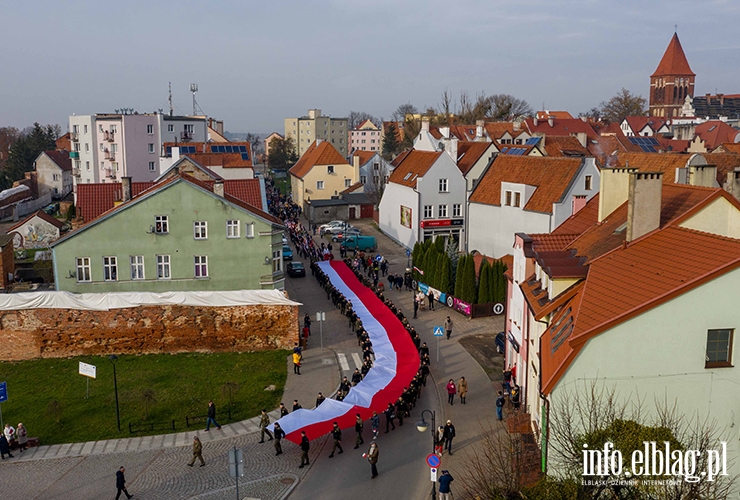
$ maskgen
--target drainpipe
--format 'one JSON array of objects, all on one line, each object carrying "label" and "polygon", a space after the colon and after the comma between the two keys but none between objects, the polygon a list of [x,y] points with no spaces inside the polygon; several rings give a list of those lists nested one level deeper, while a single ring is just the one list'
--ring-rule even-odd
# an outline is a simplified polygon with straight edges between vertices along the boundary
[{"label": "drainpipe", "polygon": [[[546,396],[542,391],[542,368],[540,362],[539,385],[538,390],[540,398],[544,401],[544,404],[546,416],[546,424],[545,428],[541,429],[541,433],[544,430],[545,440],[541,440],[541,447],[544,447],[544,452],[540,452],[544,454],[542,472],[546,474],[547,472],[547,461],[549,448],[548,444],[550,435],[549,433],[550,415],[550,403]],[[539,337],[539,352],[542,353],[542,336]],[[536,321],[539,323],[547,324],[541,321]]]}]

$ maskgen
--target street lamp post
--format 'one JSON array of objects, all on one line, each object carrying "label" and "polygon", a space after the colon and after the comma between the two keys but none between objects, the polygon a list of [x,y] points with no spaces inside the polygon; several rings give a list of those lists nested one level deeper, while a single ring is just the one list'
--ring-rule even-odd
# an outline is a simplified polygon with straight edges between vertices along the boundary
[{"label": "street lamp post", "polygon": [[121,431],[120,417],[119,406],[119,402],[117,386],[116,362],[119,358],[115,355],[110,355],[109,360],[113,366],[114,386],[116,408],[117,426],[119,434]]},{"label": "street lamp post", "polygon": [[[431,414],[431,433],[433,440],[433,448],[432,452],[435,453],[436,438],[435,434],[436,432],[436,426],[435,422],[436,412],[426,409],[421,412],[421,421],[417,422],[416,425],[418,431],[424,433],[429,427],[429,423],[424,420],[424,414],[428,412]],[[436,482],[432,482],[432,488],[431,497],[433,500],[436,499]]]}]

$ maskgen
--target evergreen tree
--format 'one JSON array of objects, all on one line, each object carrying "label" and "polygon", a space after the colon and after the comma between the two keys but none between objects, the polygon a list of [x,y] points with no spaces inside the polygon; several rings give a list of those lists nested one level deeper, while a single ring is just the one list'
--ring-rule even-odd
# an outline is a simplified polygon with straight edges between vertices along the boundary
[{"label": "evergreen tree", "polygon": [[457,267],[460,256],[458,249],[459,248],[457,240],[450,238],[447,243],[447,246],[445,250],[450,260],[451,269],[450,274],[450,278],[449,293],[453,293],[455,288]]},{"label": "evergreen tree", "polygon": [[462,300],[464,279],[464,273],[465,263],[469,256],[467,255],[461,255],[459,258],[457,268],[454,291],[454,297]]},{"label": "evergreen tree", "polygon": [[387,160],[391,160],[393,156],[400,151],[402,145],[398,137],[398,130],[395,123],[390,123],[386,129],[383,139],[382,156]]},{"label": "evergreen tree", "polygon": [[477,287],[475,271],[475,263],[472,256],[467,256],[465,262],[463,269],[463,283],[461,300],[470,304],[475,304],[477,297]]},{"label": "evergreen tree", "polygon": [[484,256],[479,271],[479,280],[478,303],[486,303],[491,302],[491,282],[490,284],[491,274],[490,272],[491,268],[487,260]]},{"label": "evergreen tree", "polygon": [[439,256],[435,245],[431,245],[425,256],[425,278],[424,283],[430,286],[435,287],[437,271],[437,260]]},{"label": "evergreen tree", "polygon": [[437,262],[437,280],[436,286],[440,291],[447,294],[449,290],[450,272],[451,267],[449,257],[444,253],[439,255]]},{"label": "evergreen tree", "polygon": [[498,267],[495,273],[498,278],[498,285],[494,292],[493,301],[496,302],[504,302],[506,298],[506,292],[507,280],[504,276],[505,271],[506,273],[507,267],[502,260],[497,261]]},{"label": "evergreen tree", "polygon": [[446,247],[445,240],[443,237],[439,236],[434,240],[434,245],[436,248],[438,253],[442,253],[445,251]]},{"label": "evergreen tree", "polygon": [[5,168],[0,178],[0,189],[6,189],[12,186],[13,182],[24,178],[25,172],[31,172],[34,168],[34,163],[41,152],[56,149],[56,139],[58,138],[59,126],[47,125],[43,127],[38,123],[34,123],[33,128],[14,143],[10,148]]}]

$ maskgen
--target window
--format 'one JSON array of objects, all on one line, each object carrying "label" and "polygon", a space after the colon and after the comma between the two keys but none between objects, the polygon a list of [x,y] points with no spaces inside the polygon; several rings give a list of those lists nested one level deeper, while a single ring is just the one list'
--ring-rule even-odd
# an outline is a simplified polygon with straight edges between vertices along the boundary
[{"label": "window", "polygon": [[118,162],[112,162],[111,165],[112,172],[117,172],[118,170]]},{"label": "window", "polygon": [[91,282],[91,274],[90,257],[76,257],[77,277],[77,282]]},{"label": "window", "polygon": [[245,226],[245,234],[246,238],[254,238],[254,223],[246,223]]},{"label": "window", "polygon": [[73,132],[74,134],[78,134],[79,132],[79,125],[73,125]]},{"label": "window", "polygon": [[439,191],[440,193],[444,193],[449,192],[448,189],[448,179],[439,179]]},{"label": "window", "polygon": [[194,239],[199,240],[207,239],[207,221],[194,221]]},{"label": "window", "polygon": [[444,204],[442,204],[438,206],[438,218],[446,218],[448,213],[448,205]]},{"label": "window", "polygon": [[88,161],[86,161],[86,170],[89,171],[90,171],[90,162]]},{"label": "window", "polygon": [[323,190],[324,188],[324,181],[322,180],[316,182],[316,189],[319,190]]},{"label": "window", "polygon": [[53,181],[58,181],[60,177],[60,175],[58,174],[53,174]]},{"label": "window", "polygon": [[590,175],[586,175],[585,178],[585,190],[591,190],[592,188],[592,176]]},{"label": "window", "polygon": [[431,205],[425,205],[424,208],[424,217],[425,219],[429,219],[433,217],[433,206]]},{"label": "window", "polygon": [[156,167],[155,162],[151,161],[149,163],[149,171],[152,172],[156,170]]},{"label": "window", "polygon": [[113,256],[109,256],[107,257],[103,257],[104,275],[104,281],[117,281],[117,257]]},{"label": "window", "polygon": [[462,216],[461,211],[461,204],[453,204],[453,210],[452,217],[460,217]]},{"label": "window", "polygon": [[102,160],[100,163],[100,169],[103,170],[104,170],[105,166],[104,162]]},{"label": "window", "polygon": [[240,222],[237,220],[226,220],[226,238],[240,238]]},{"label": "window", "polygon": [[156,255],[157,265],[157,279],[170,279],[171,275],[170,255]]},{"label": "window", "polygon": [[89,147],[89,143],[85,143],[85,152],[88,153],[89,153],[90,149]]},{"label": "window", "polygon": [[328,175],[329,174],[333,174],[334,172],[334,166],[330,165],[327,168]]},{"label": "window", "polygon": [[88,125],[84,125],[84,134],[88,134]]},{"label": "window", "polygon": [[168,216],[164,215],[155,216],[155,233],[160,234],[164,234],[168,233]]},{"label": "window", "polygon": [[168,127],[168,132],[174,132],[174,126],[173,124],[169,124]]},{"label": "window", "polygon": [[512,192],[510,191],[506,191],[505,194],[505,206],[511,206],[512,198]]},{"label": "window", "polygon": [[103,125],[101,124],[99,124],[99,131],[100,133],[104,132]]},{"label": "window", "polygon": [[349,188],[352,184],[352,180],[350,179],[346,179],[344,180],[345,188]]},{"label": "window", "polygon": [[131,280],[145,280],[144,255],[135,255],[130,257],[130,262]]},{"label": "window", "polygon": [[519,192],[515,192],[514,195],[514,207],[520,207],[520,198],[521,194]]},{"label": "window", "polygon": [[80,152],[80,143],[78,142],[74,142],[73,144],[73,148],[75,152]]},{"label": "window", "polygon": [[364,176],[364,175],[360,177],[360,181],[362,184],[366,184],[367,180],[367,176]]},{"label": "window", "polygon": [[208,271],[207,256],[194,256],[194,274],[195,278],[204,278],[208,277]]},{"label": "window", "polygon": [[101,142],[99,145],[100,149],[100,152],[104,152],[105,150],[104,143]]},{"label": "window", "polygon": [[147,127],[147,134],[152,135],[153,135],[154,132],[154,128],[153,124],[148,124]]},{"label": "window", "polygon": [[153,143],[149,143],[148,146],[148,151],[149,153],[153,153],[155,152],[154,145]]},{"label": "window", "polygon": [[194,131],[194,125],[192,124],[185,124],[184,127],[184,131],[188,133],[193,133]]},{"label": "window", "polygon": [[114,143],[115,144],[111,144],[111,153],[117,153],[118,151],[118,145]]},{"label": "window", "polygon": [[273,273],[282,271],[282,249],[273,250],[272,255],[272,267]]},{"label": "window", "polygon": [[708,330],[705,364],[705,368],[732,367],[732,350],[734,333],[734,329],[717,329],[715,330]]},{"label": "window", "polygon": [[[77,160],[75,160],[75,167],[79,172],[79,170],[81,166],[81,161]],[[89,166],[89,161],[88,164]]]},{"label": "window", "polygon": [[117,131],[117,125],[114,124],[110,126],[110,132],[111,134],[115,134]]}]

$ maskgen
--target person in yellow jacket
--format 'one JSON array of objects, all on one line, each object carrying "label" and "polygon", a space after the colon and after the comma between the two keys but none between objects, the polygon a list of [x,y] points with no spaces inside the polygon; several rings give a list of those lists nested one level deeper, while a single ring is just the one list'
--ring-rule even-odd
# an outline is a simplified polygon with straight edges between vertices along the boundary
[{"label": "person in yellow jacket", "polygon": [[294,351],[293,355],[294,373],[300,375],[300,366],[302,355],[298,352]]},{"label": "person in yellow jacket", "polygon": [[466,377],[461,377],[458,382],[458,387],[457,387],[459,398],[460,396],[461,404],[466,404],[466,396],[468,389],[468,384],[465,378]]}]

